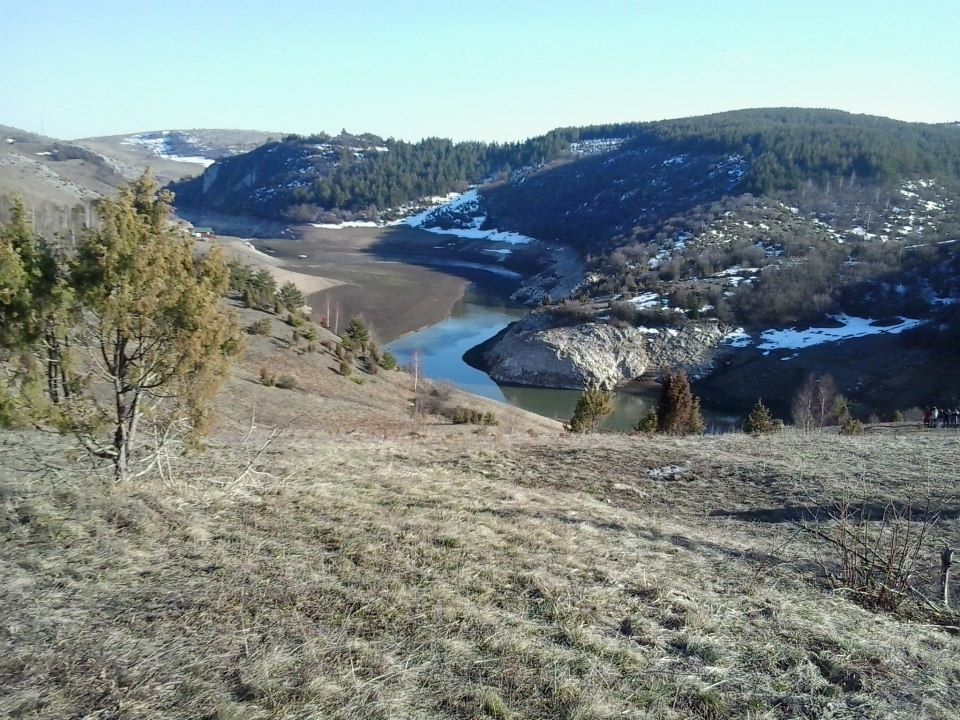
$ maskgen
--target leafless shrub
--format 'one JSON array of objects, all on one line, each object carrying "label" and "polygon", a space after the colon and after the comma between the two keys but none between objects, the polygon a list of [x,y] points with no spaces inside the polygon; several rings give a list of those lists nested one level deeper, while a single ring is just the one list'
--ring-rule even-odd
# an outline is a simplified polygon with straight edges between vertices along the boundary
[{"label": "leafless shrub", "polygon": [[848,593],[859,603],[869,608],[893,612],[899,610],[907,601],[918,600],[929,605],[929,588],[936,585],[933,557],[937,554],[931,537],[941,515],[928,500],[921,509],[910,503],[899,505],[891,502],[878,509],[865,500],[857,504],[846,501],[837,505],[825,523],[803,523],[801,527],[821,540],[825,553],[819,564],[825,577],[834,588]]}]

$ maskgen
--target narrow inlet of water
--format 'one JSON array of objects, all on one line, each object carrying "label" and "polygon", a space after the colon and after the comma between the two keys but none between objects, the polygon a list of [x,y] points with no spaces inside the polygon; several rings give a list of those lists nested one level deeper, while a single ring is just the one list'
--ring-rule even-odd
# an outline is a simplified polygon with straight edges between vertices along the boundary
[{"label": "narrow inlet of water", "polygon": [[[485,373],[467,364],[463,359],[464,353],[493,336],[508,325],[526,315],[528,309],[510,303],[502,288],[486,288],[483,283],[473,282],[447,319],[391,343],[388,347],[402,365],[412,364],[416,353],[424,376],[436,382],[447,383],[478,395],[514,405],[541,415],[562,421],[569,420],[581,392],[574,390],[527,387],[497,384]],[[630,387],[616,392],[614,411],[604,422],[605,429],[629,432],[656,402],[659,394],[656,388]],[[708,411],[704,415],[709,431],[723,431],[735,424],[736,418]]]}]

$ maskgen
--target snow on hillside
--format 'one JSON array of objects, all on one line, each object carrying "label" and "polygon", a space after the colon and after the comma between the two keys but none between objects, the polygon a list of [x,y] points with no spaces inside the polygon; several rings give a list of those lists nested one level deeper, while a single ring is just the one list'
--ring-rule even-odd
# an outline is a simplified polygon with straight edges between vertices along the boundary
[{"label": "snow on hillside", "polygon": [[[432,233],[474,240],[511,245],[529,244],[535,239],[513,232],[482,228],[488,217],[481,211],[481,199],[476,188],[463,193],[456,193],[424,199],[408,206],[398,208],[389,214],[399,217],[389,221],[354,220],[335,223],[310,223],[313,227],[331,230],[354,228],[372,228],[403,224]],[[510,253],[510,249],[490,249],[491,253],[504,257]],[[428,202],[427,208],[413,214],[408,214],[412,208],[422,208]]]},{"label": "snow on hillside", "polygon": [[179,146],[187,145],[201,149],[200,140],[195,137],[178,133],[172,135],[170,131],[162,131],[154,133],[142,133],[130,136],[123,140],[120,144],[142,146],[154,155],[161,158],[173,161],[199,164],[207,167],[213,164],[215,160],[199,155],[182,155],[177,150]]},{"label": "snow on hillside", "polygon": [[311,223],[311,226],[322,229],[334,229],[357,228],[371,228],[382,227],[391,223],[382,223],[371,221],[345,221],[340,223]]},{"label": "snow on hillside", "polygon": [[765,331],[760,334],[758,348],[766,352],[783,349],[802,349],[825,343],[835,342],[878,334],[897,334],[921,325],[924,321],[900,317],[898,323],[884,326],[876,325],[874,319],[854,317],[842,314],[830,317],[840,323],[839,327],[818,328],[814,327],[803,330],[790,329]]},{"label": "snow on hillside", "polygon": [[[775,350],[800,350],[823,344],[882,334],[898,334],[921,325],[926,321],[901,317],[893,325],[878,325],[876,320],[840,314],[829,317],[838,323],[839,327],[812,327],[802,330],[793,328],[763,331],[755,339],[740,327],[724,336],[724,342],[729,346],[742,348],[754,345],[766,355]],[[789,360],[795,356],[791,355],[782,359]]]},{"label": "snow on hillside", "polygon": [[405,220],[406,224],[432,233],[451,235],[463,238],[516,245],[527,244],[535,239],[517,233],[495,229],[482,229],[487,220],[486,215],[482,214],[481,201],[478,190],[472,189],[439,206],[410,217]]}]

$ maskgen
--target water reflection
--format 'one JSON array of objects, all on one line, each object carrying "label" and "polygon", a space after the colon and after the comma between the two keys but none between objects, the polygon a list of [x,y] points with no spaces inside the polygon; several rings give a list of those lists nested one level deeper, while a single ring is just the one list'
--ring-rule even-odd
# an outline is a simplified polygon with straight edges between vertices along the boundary
[{"label": "water reflection", "polygon": [[[388,347],[402,365],[410,365],[418,353],[422,374],[431,380],[450,383],[470,392],[502,402],[506,402],[547,417],[563,421],[569,420],[581,391],[499,385],[485,373],[470,366],[463,359],[464,353],[491,337],[512,322],[524,316],[529,311],[505,301],[502,289],[492,291],[474,283],[446,320],[393,342]],[[632,387],[616,394],[613,413],[605,420],[603,427],[610,430],[630,431],[656,402],[658,395],[656,388]],[[736,424],[737,418],[707,411],[705,417],[709,432],[728,430]]]}]

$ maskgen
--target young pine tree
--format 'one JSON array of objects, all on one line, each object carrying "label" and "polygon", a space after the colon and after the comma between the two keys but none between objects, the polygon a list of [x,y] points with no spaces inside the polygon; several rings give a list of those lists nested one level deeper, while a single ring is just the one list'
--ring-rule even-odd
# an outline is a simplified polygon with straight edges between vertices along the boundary
[{"label": "young pine tree", "polygon": [[368,328],[361,318],[355,316],[350,321],[344,333],[345,338],[349,340],[352,345],[358,352],[363,353],[370,339]]},{"label": "young pine tree", "polygon": [[571,431],[583,433],[595,431],[599,426],[602,420],[613,412],[614,393],[598,387],[592,387],[587,389],[579,399],[575,407],[569,426]]},{"label": "young pine tree", "polygon": [[657,416],[656,409],[652,407],[637,423],[634,429],[636,432],[649,433],[653,433],[657,432],[659,423]]},{"label": "young pine tree", "polygon": [[757,435],[773,430],[773,422],[768,408],[763,404],[762,399],[758,399],[757,402],[746,420],[744,428],[747,432]]},{"label": "young pine tree", "polygon": [[306,303],[303,293],[291,282],[285,282],[276,292],[276,301],[278,309],[280,308],[292,311],[300,311]]}]

